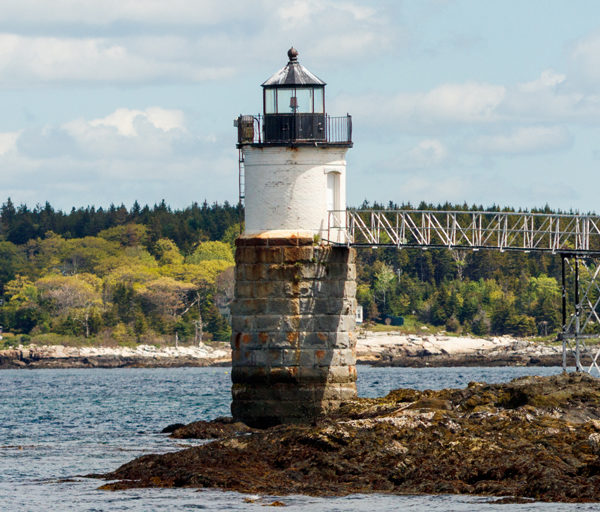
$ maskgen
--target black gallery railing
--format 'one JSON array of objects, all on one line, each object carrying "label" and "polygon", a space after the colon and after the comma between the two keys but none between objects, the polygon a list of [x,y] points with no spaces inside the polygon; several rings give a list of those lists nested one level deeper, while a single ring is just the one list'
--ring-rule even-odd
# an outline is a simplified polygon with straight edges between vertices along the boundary
[{"label": "black gallery railing", "polygon": [[347,145],[352,145],[352,119],[350,115],[333,117],[326,114],[321,114],[289,113],[291,114],[241,115],[233,122],[238,130],[238,144],[260,144],[323,143]]}]

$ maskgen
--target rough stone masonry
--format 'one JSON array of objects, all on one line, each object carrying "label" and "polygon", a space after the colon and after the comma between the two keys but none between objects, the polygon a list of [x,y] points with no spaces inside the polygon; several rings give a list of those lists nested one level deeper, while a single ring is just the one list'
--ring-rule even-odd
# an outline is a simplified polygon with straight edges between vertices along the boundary
[{"label": "rough stone masonry", "polygon": [[305,423],[338,407],[342,402],[356,397],[355,341],[354,336],[356,301],[356,278],[355,251],[351,248],[315,244],[313,238],[299,236],[271,237],[240,237],[236,242],[235,297],[232,306],[232,414],[235,419],[255,427],[265,427],[282,423]]}]

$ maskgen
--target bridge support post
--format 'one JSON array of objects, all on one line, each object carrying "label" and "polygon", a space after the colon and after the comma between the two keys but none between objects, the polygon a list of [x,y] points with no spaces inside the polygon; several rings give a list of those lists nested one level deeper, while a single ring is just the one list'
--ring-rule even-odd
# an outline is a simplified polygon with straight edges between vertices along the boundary
[{"label": "bridge support post", "polygon": [[561,327],[562,349],[562,363],[563,371],[567,372],[567,300],[566,271],[566,255],[561,254],[561,266],[562,274],[561,272],[562,295],[562,323]]},{"label": "bridge support post", "polygon": [[261,237],[240,237],[236,242],[235,298],[232,307],[232,414],[235,419],[258,428],[283,423],[306,423],[339,406],[342,402],[356,397],[355,341],[353,335],[356,305],[356,283],[355,250],[350,247],[315,245],[312,237],[267,238]]},{"label": "bridge support post", "polygon": [[[562,330],[561,334],[563,350],[563,370],[567,370],[567,364],[574,362],[576,371],[594,373],[600,376],[600,345],[593,342],[600,340],[600,333],[597,326],[600,325],[600,260],[596,257],[567,253],[562,253],[561,257],[562,261]],[[571,289],[573,302],[569,308],[569,288]]]},{"label": "bridge support post", "polygon": [[576,371],[583,371],[581,363],[580,329],[581,303],[579,293],[579,260],[578,256],[575,256],[575,326],[575,336],[576,346],[575,353]]}]

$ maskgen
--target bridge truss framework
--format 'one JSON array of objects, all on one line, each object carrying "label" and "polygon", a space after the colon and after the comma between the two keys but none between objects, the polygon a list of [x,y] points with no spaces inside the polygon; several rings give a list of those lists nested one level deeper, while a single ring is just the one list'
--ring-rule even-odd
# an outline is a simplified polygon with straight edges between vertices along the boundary
[{"label": "bridge truss framework", "polygon": [[600,215],[483,211],[380,210],[329,211],[326,242],[356,247],[371,247],[420,248],[424,250],[435,248],[470,250],[489,250],[550,253],[562,257],[562,327],[558,337],[562,342],[563,370],[574,357],[576,370],[600,376]]}]

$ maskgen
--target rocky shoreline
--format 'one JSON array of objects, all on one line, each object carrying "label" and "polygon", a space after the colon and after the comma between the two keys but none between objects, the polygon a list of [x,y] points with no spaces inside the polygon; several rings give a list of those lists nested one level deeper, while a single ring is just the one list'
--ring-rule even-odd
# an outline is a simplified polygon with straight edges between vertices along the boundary
[{"label": "rocky shoreline", "polygon": [[[357,362],[376,366],[417,367],[532,366],[562,366],[562,346],[543,344],[506,336],[486,338],[451,336],[440,334],[433,335],[383,333],[369,333],[357,338]],[[567,364],[574,364],[574,358],[568,357]]]},{"label": "rocky shoreline", "polygon": [[69,347],[61,345],[46,346],[33,344],[29,346],[0,351],[0,369],[40,369],[63,368],[123,368],[127,367],[138,368],[183,367],[226,366],[231,365],[231,353],[227,346],[210,347],[204,344],[192,347],[169,347],[157,348],[151,345],[139,345],[134,348],[112,347]]},{"label": "rocky shoreline", "polygon": [[257,431],[224,419],[171,427],[173,438],[217,439],[208,443],[172,453],[142,456],[108,474],[87,476],[109,480],[101,489],[114,490],[144,487],[173,487],[216,488],[247,493],[283,496],[293,494],[328,496],[355,493],[428,494],[448,493],[503,497],[502,502],[520,502],[524,499],[552,502],[600,502],[600,381],[582,373],[563,374],[550,377],[524,377],[505,384],[470,383],[466,389],[426,390],[399,389],[379,399],[359,399],[345,404],[339,411],[311,425],[286,425]]},{"label": "rocky shoreline", "polygon": [[[562,350],[560,346],[535,343],[510,337],[476,338],[441,335],[403,335],[392,333],[376,333],[358,334],[356,348],[357,363],[378,366],[423,367],[492,366],[562,366]],[[186,346],[157,348],[150,345],[140,345],[134,348],[112,347],[70,347],[59,345],[46,346],[33,344],[0,351],[0,369],[77,368],[176,367],[226,366],[231,364],[231,351],[227,342],[212,346],[204,344],[192,347]],[[573,365],[572,357],[567,362]]]}]

